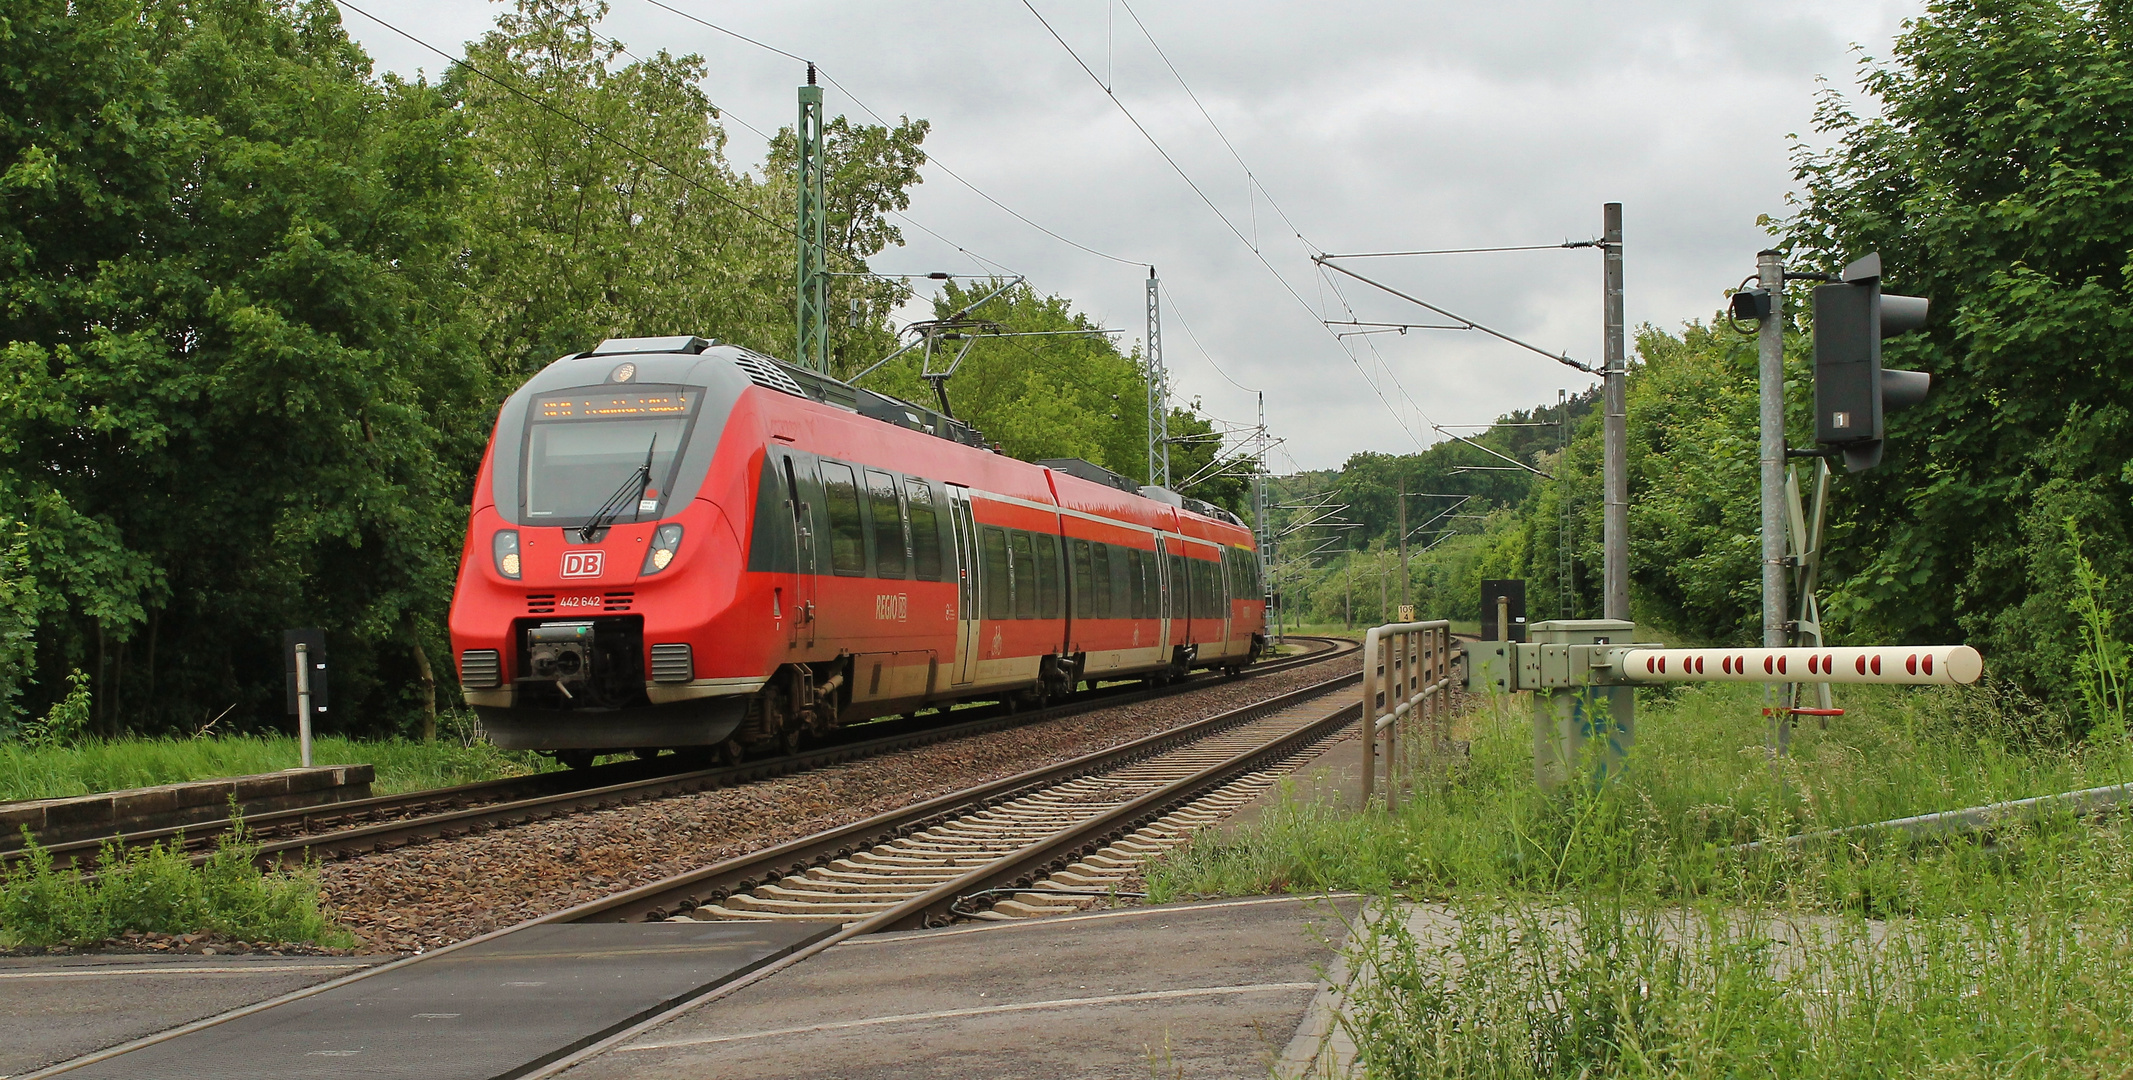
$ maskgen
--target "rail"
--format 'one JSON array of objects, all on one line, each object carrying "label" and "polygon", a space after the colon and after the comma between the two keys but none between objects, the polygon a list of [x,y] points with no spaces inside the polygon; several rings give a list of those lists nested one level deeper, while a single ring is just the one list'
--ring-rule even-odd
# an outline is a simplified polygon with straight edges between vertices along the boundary
[{"label": "rail", "polygon": [[[1043,709],[1018,711],[1002,706],[980,711],[976,718],[949,724],[918,718],[848,728],[832,742],[793,753],[711,768],[660,769],[665,762],[686,764],[686,758],[666,758],[505,779],[248,816],[243,823],[257,846],[260,866],[270,868],[315,858],[340,858],[553,817],[759,781],[800,771],[1072,715],[1085,711],[1182,694],[1217,683],[1223,676],[1210,670],[1163,688],[1107,687]],[[114,837],[122,850],[152,843],[183,843],[195,863],[210,857],[212,841],[235,826],[234,820],[226,819],[131,829]],[[1272,674],[1347,656],[1358,647],[1351,641],[1321,637],[1322,648],[1296,656],[1264,661],[1243,670],[1246,678]],[[58,865],[93,866],[110,838],[47,845],[44,849]],[[19,850],[0,850],[0,868],[27,855]]]},{"label": "rail", "polygon": [[1432,739],[1432,750],[1441,749],[1444,722],[1448,716],[1454,654],[1449,620],[1387,624],[1369,629],[1364,639],[1362,801],[1366,807],[1374,800],[1380,760],[1385,770],[1384,799],[1387,810],[1397,810],[1401,788],[1400,729],[1403,720],[1419,716],[1421,729]]}]

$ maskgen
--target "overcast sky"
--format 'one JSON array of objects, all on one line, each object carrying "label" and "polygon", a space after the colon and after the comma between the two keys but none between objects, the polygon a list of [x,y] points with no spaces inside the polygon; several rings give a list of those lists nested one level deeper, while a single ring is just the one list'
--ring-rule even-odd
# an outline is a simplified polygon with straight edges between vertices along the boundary
[{"label": "overcast sky", "polygon": [[[1797,0],[1777,6],[1655,0],[1491,4],[1354,0],[1342,4],[1196,3],[1036,0],[1035,7],[1095,75],[1094,80],[1020,0],[788,4],[664,0],[670,7],[823,65],[830,113],[928,118],[930,165],[903,226],[909,243],[872,261],[884,273],[1007,269],[1140,340],[1147,270],[1078,250],[1013,217],[984,196],[1081,245],[1160,272],[1165,291],[1164,352],[1177,392],[1221,420],[1252,424],[1263,390],[1276,472],[1335,466],[1359,450],[1404,453],[1439,438],[1430,425],[1473,425],[1590,385],[1590,377],[1473,332],[1419,330],[1337,340],[1319,319],[1440,323],[1426,311],[1337,275],[1338,295],[1308,253],[1560,243],[1598,235],[1603,202],[1624,203],[1627,320],[1669,327],[1711,315],[1767,243],[1757,215],[1786,213],[1793,135],[1808,136],[1815,95],[1825,85],[1855,97],[1860,56],[1880,57],[1923,0]],[[1596,364],[1601,355],[1601,256],[1581,249],[1366,260],[1344,265],[1543,348]],[[706,94],[726,112],[733,161],[758,166],[765,134],[792,122],[802,65],[640,0],[616,0],[603,29],[640,55],[662,48],[707,58]],[[451,53],[489,28],[500,5],[472,0],[367,0],[362,8]],[[440,73],[445,61],[346,8],[344,22],[386,71]],[[1212,210],[1109,98],[1108,86],[1229,222]],[[1198,99],[1197,107],[1134,22],[1136,14]],[[671,328],[718,337],[717,325]]]}]

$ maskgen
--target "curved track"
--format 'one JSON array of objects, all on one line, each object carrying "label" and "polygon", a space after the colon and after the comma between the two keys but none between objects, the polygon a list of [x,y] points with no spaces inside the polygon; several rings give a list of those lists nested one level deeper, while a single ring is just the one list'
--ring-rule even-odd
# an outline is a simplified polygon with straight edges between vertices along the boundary
[{"label": "curved track", "polygon": [[[1162,687],[1125,683],[1086,692],[1067,702],[1039,710],[1019,710],[1005,704],[960,712],[977,718],[942,725],[939,715],[867,724],[838,733],[834,741],[797,752],[716,768],[672,771],[685,758],[667,757],[470,784],[245,817],[244,828],[258,846],[260,863],[271,866],[317,858],[347,858],[440,837],[446,838],[571,814],[735,785],[948,740],[963,738],[1116,705],[1187,693],[1224,679],[1210,670]],[[199,858],[236,824],[226,819],[126,833],[116,838],[123,848],[158,842],[181,842]],[[1245,670],[1246,679],[1347,656],[1361,647],[1345,638],[1291,638],[1316,642],[1319,647],[1303,655],[1263,662]],[[55,844],[47,849],[58,865],[91,865],[107,840]],[[20,850],[0,853],[0,860],[20,859]]]}]

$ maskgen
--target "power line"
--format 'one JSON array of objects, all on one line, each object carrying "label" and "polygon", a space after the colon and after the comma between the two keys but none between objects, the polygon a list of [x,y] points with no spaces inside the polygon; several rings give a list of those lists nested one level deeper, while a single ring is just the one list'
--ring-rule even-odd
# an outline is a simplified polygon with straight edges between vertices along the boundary
[{"label": "power line", "polygon": [[345,0],[335,0],[340,5],[458,66],[462,67],[544,111],[568,121],[598,140],[605,142],[644,162],[659,168],[690,186],[782,232],[796,231],[776,222],[748,206],[618,138],[562,110],[548,104],[462,58],[457,57]]},{"label": "power line", "polygon": [[[1130,266],[1147,266],[1146,261],[1125,258],[1099,250],[1071,239],[1037,222],[1002,202],[955,171],[929,151],[926,160],[988,202],[1026,225],[1064,244],[1098,257]],[[644,1],[684,19],[787,58],[801,60],[798,56],[670,5],[660,0]],[[815,64],[817,73],[878,123],[889,127],[889,122],[819,65]]]},{"label": "power line", "polygon": [[1508,252],[1599,247],[1604,241],[1596,240],[1582,241],[1566,241],[1556,244],[1394,251],[1333,254],[1323,254],[1318,257],[1325,259],[1368,258],[1475,253]]},{"label": "power line", "polygon": [[[1175,159],[1092,69],[1029,0],[1023,0],[1024,5],[1075,63],[1098,86],[1144,138],[1187,184],[1191,189],[1255,257],[1286,291],[1332,336],[1332,330],[1323,326],[1322,317],[1269,262],[1260,248],[1249,239],[1207,195]],[[1338,336],[1333,335],[1336,343],[1364,375],[1366,382],[1418,447],[1427,446],[1392,406],[1360,361]],[[1418,413],[1422,411],[1402,387],[1401,391]],[[1310,247],[1298,232],[1298,240]]]}]

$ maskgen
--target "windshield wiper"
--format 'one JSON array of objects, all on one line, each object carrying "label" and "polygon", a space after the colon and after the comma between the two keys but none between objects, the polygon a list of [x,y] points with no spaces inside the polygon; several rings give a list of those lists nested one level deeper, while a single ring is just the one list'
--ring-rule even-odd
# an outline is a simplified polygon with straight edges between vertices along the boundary
[{"label": "windshield wiper", "polygon": [[606,500],[587,523],[576,532],[581,543],[593,543],[600,540],[625,507],[634,502],[639,504],[636,514],[642,515],[641,500],[650,483],[653,459],[657,436],[654,432],[644,463],[632,471],[631,475]]}]

